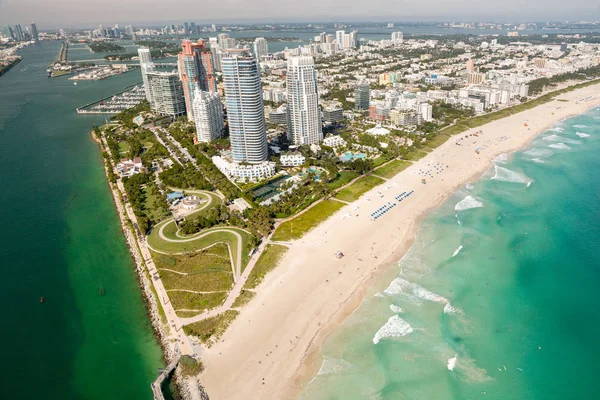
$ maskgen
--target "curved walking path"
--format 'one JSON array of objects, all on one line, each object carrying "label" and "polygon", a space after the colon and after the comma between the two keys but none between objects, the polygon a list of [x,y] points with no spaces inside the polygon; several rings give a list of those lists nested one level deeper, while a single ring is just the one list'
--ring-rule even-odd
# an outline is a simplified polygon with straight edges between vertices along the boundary
[{"label": "curved walking path", "polygon": [[198,234],[190,237],[186,239],[172,239],[165,236],[163,231],[165,227],[168,223],[161,226],[158,233],[160,238],[165,241],[178,243],[185,242],[192,242],[212,234],[215,233],[221,232],[233,234],[237,240],[237,247],[236,258],[234,259],[229,243],[226,243],[228,247],[232,261],[232,267],[235,262],[234,279],[236,283],[241,274],[241,270],[243,245],[243,241],[242,237],[239,233],[229,229],[218,229],[212,230],[208,232]]}]

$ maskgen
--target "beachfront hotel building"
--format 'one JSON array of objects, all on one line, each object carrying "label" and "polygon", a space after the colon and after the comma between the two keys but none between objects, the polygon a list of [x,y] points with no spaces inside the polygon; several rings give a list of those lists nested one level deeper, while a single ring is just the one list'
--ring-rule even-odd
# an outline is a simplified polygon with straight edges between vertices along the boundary
[{"label": "beachfront hotel building", "polygon": [[264,108],[262,93],[261,79],[257,61],[252,57],[232,55],[222,59],[224,90],[225,94],[229,129],[233,160],[235,162],[260,163],[267,160],[268,154]]},{"label": "beachfront hotel building", "polygon": [[155,67],[151,56],[150,49],[146,48],[139,48],[138,51],[139,60],[142,77],[143,85],[147,101],[152,105],[152,96],[150,88],[148,82],[147,73],[155,71]]},{"label": "beachfront hotel building", "polygon": [[212,54],[208,50],[203,41],[199,39],[196,44],[189,40],[182,40],[182,51],[178,56],[178,69],[184,92],[186,108],[189,121],[194,121],[194,108],[193,110],[194,96],[197,88],[203,91],[208,91],[215,92],[217,88],[213,70]]},{"label": "beachfront hotel building", "polygon": [[225,175],[230,179],[236,181],[248,181],[257,182],[274,176],[276,171],[275,166],[276,166],[275,162],[265,161],[254,164],[241,164],[229,161],[223,157],[219,156],[213,156],[212,160],[215,166]]},{"label": "beachfront hotel building", "polygon": [[254,54],[258,62],[261,62],[263,59],[263,57],[268,56],[268,43],[266,39],[261,37],[257,38],[256,38],[253,44],[254,52]]},{"label": "beachfront hotel building", "polygon": [[312,56],[296,56],[288,59],[287,66],[287,75],[286,79],[287,87],[288,111],[288,139],[295,145],[307,145],[319,143],[323,140],[321,117],[319,103],[317,75]]},{"label": "beachfront hotel building", "polygon": [[223,110],[219,94],[215,92],[200,91],[197,87],[194,95],[193,110],[194,120],[196,128],[198,142],[208,142],[220,138],[223,134],[224,126]]},{"label": "beachfront hotel building", "polygon": [[146,73],[148,88],[149,86],[151,100],[150,103],[152,110],[160,114],[169,116],[174,118],[186,114],[186,108],[185,99],[182,85],[177,72],[158,72],[154,71]]}]

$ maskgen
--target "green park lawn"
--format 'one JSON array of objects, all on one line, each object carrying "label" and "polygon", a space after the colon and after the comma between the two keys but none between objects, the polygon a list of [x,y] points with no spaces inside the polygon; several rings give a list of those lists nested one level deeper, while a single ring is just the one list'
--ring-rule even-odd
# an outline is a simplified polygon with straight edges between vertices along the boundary
[{"label": "green park lawn", "polygon": [[184,332],[188,335],[194,336],[209,347],[217,341],[222,335],[230,324],[237,316],[240,312],[233,310],[229,310],[212,318],[210,318],[184,326]]},{"label": "green park lawn", "polygon": [[358,180],[351,185],[345,188],[338,192],[335,196],[338,199],[349,202],[352,202],[356,200],[365,193],[375,187],[384,183],[385,181],[381,178],[374,176],[370,175],[362,178]]},{"label": "green park lawn", "polygon": [[333,200],[324,200],[297,217],[283,223],[279,226],[273,235],[272,240],[275,241],[286,241],[299,238],[325,220],[344,206],[344,204]]},{"label": "green park lawn", "polygon": [[353,171],[340,171],[338,174],[337,178],[328,183],[327,182],[327,186],[334,190],[339,188],[345,185],[360,175],[357,172]]},{"label": "green park lawn", "polygon": [[399,173],[411,165],[411,163],[409,162],[398,160],[394,160],[372,172],[376,175],[385,178],[392,178]]},{"label": "green park lawn", "polygon": [[257,287],[268,273],[275,268],[288,250],[286,246],[272,244],[268,244],[259,258],[251,272],[244,286],[245,289],[253,289]]}]

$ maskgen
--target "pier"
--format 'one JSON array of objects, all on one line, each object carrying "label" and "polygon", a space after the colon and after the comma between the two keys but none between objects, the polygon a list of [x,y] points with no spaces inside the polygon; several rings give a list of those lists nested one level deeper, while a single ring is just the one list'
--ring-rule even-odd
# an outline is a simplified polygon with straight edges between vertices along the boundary
[{"label": "pier", "polygon": [[154,400],[163,400],[165,399],[161,388],[162,384],[172,373],[176,367],[179,362],[179,357],[173,361],[163,370],[161,372],[155,381],[151,385],[153,393]]},{"label": "pier", "polygon": [[61,46],[58,56],[56,60],[56,63],[65,64],[69,63],[68,62],[68,48],[69,46],[68,41],[64,41]]}]

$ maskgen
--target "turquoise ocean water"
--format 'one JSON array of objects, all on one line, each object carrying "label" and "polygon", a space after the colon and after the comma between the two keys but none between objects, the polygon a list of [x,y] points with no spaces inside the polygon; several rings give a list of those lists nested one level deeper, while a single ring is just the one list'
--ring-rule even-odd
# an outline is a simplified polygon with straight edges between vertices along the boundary
[{"label": "turquoise ocean water", "polygon": [[407,254],[364,302],[325,342],[323,364],[303,395],[305,399],[595,399],[600,389],[597,364],[600,357],[600,175],[600,108],[565,121],[537,137],[525,150],[510,156],[499,156],[493,167],[479,180],[459,190],[423,223],[415,243]]},{"label": "turquoise ocean water", "polygon": [[141,293],[105,178],[98,149],[88,136],[93,124],[103,123],[105,116],[78,116],[75,111],[76,107],[109,95],[141,80],[138,71],[114,77],[104,81],[81,82],[76,86],[65,77],[50,79],[46,78],[46,68],[56,57],[61,43],[53,42],[25,48],[20,53],[24,60],[0,78],[0,249],[0,298],[2,305],[0,324],[2,399],[147,399],[151,397],[150,383],[156,378],[158,368],[162,366],[161,351],[154,337],[145,311]]}]

